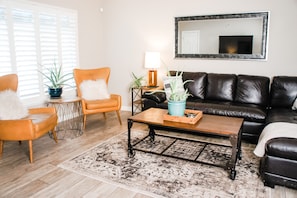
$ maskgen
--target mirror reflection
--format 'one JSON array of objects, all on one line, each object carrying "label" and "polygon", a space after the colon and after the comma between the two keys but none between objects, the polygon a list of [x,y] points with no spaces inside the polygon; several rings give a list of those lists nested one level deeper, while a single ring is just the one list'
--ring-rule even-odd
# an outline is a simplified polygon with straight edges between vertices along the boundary
[{"label": "mirror reflection", "polygon": [[267,40],[268,12],[262,12],[258,13],[229,14],[217,15],[194,16],[182,17],[175,17],[175,57],[179,58],[223,58],[246,59],[266,59],[266,54]]}]

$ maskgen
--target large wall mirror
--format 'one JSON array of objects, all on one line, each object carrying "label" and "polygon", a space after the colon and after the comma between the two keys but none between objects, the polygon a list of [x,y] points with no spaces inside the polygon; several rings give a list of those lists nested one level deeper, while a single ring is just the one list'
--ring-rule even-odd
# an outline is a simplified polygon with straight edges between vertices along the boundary
[{"label": "large wall mirror", "polygon": [[268,19],[269,12],[258,12],[256,13],[222,14],[216,15],[193,16],[175,17],[175,58],[209,58],[232,59],[266,59],[267,55]]}]

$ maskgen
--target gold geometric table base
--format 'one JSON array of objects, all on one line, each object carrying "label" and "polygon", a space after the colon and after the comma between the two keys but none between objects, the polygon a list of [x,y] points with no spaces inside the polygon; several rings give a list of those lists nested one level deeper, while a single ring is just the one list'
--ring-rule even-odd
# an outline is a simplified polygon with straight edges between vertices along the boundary
[{"label": "gold geometric table base", "polygon": [[[56,109],[58,117],[58,125],[56,126],[57,138],[60,139],[72,139],[82,135],[83,133],[83,116],[81,110],[81,99],[77,97],[73,97],[69,98],[65,97],[55,99],[51,98],[50,97],[47,101],[47,106],[52,106]],[[49,133],[51,138],[52,137],[52,133]]]}]

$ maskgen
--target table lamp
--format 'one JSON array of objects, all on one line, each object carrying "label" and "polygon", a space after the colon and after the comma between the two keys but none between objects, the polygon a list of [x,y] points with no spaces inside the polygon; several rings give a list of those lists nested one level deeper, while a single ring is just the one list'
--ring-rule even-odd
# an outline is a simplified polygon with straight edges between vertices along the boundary
[{"label": "table lamp", "polygon": [[148,74],[148,85],[149,87],[153,87],[157,86],[157,68],[161,67],[160,66],[160,53],[158,52],[146,52],[145,55],[145,68],[149,69]]}]

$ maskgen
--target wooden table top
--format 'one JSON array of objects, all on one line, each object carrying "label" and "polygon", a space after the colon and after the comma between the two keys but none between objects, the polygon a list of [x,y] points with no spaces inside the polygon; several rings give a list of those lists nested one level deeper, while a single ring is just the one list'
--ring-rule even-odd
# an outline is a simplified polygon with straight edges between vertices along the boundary
[{"label": "wooden table top", "polygon": [[239,132],[243,122],[243,118],[239,118],[213,115],[203,114],[202,118],[195,124],[190,124],[163,120],[163,116],[169,112],[165,109],[155,108],[151,108],[131,117],[127,118],[136,122],[152,125],[170,127],[178,129],[185,130],[193,132],[200,132],[218,135],[222,136],[226,136],[237,135]]},{"label": "wooden table top", "polygon": [[71,103],[77,102],[81,101],[81,98],[76,96],[61,96],[63,97],[55,98],[47,98],[46,103],[56,104]]}]

